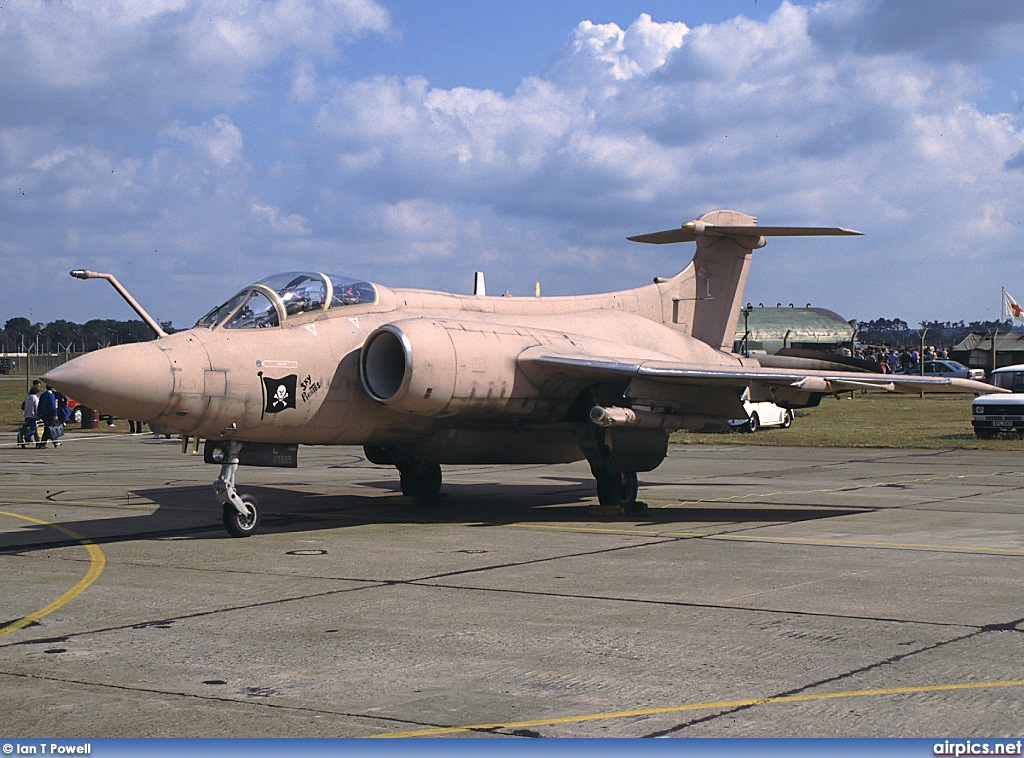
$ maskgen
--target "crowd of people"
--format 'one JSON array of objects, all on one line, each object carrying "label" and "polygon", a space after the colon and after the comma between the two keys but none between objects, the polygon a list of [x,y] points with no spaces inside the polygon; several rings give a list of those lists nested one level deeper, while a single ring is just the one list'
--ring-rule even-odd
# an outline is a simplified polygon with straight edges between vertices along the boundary
[{"label": "crowd of people", "polygon": [[[32,381],[32,386],[22,406],[25,418],[24,424],[18,433],[18,445],[24,448],[34,443],[36,448],[45,448],[48,442],[52,442],[55,448],[61,445],[61,438],[64,434],[64,427],[70,416],[67,397],[47,384],[43,390],[41,381],[37,379]],[[39,436],[39,426],[41,422],[43,428],[42,437]]]},{"label": "crowd of people", "polygon": [[[18,431],[17,444],[22,448],[30,447],[45,448],[48,442],[52,442],[55,448],[61,445],[61,438],[65,432],[65,426],[71,416],[67,396],[47,384],[44,390],[42,380],[35,379],[22,405],[25,421]],[[143,422],[133,420],[129,420],[129,430],[131,434],[143,433]],[[115,417],[107,416],[107,424],[111,427],[115,425]]]},{"label": "crowd of people", "polygon": [[944,348],[937,348],[930,346],[924,349],[923,353],[915,348],[904,348],[900,350],[883,347],[867,347],[862,350],[858,349],[856,357],[875,362],[878,366],[881,373],[911,373],[924,361],[940,360],[948,358],[948,351]]}]

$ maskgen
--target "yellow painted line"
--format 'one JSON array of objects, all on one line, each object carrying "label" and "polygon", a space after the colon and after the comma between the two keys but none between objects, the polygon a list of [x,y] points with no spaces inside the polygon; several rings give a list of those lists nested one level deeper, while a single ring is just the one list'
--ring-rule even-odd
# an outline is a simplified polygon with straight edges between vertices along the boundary
[{"label": "yellow painted line", "polygon": [[599,720],[629,718],[690,711],[724,709],[766,704],[817,701],[843,698],[933,692],[1024,686],[1024,680],[971,683],[962,683],[845,691],[841,692],[757,698],[630,710],[514,722],[431,728],[376,736],[385,738],[438,736],[463,732],[502,729],[512,729],[571,723],[580,723]]},{"label": "yellow painted line", "polygon": [[20,619],[0,628],[0,637],[13,633],[27,626],[37,620],[55,611],[73,600],[92,584],[102,572],[105,565],[105,556],[98,546],[88,539],[63,526],[26,516],[6,511],[0,511],[0,515],[8,516],[51,528],[61,532],[80,543],[88,550],[91,561],[89,570],[77,584],[54,601],[40,609]]}]

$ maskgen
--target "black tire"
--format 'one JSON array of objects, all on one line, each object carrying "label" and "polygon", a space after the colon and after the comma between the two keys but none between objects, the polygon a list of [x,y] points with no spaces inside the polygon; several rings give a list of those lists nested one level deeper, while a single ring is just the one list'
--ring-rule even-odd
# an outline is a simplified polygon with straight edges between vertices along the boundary
[{"label": "black tire", "polygon": [[782,425],[782,429],[788,429],[792,425],[794,417],[792,410],[786,408]]},{"label": "black tire", "polygon": [[622,507],[628,509],[635,505],[638,492],[638,481],[636,472],[628,471],[616,472],[603,471],[594,473],[597,483],[598,500],[601,505]]},{"label": "black tire", "polygon": [[747,430],[751,433],[757,432],[760,428],[760,422],[758,414],[755,412],[751,413],[751,414],[747,424]]},{"label": "black tire", "polygon": [[399,468],[401,488],[403,495],[422,501],[429,501],[437,499],[440,494],[442,483],[442,474],[440,465],[435,463],[418,463],[412,466]]},{"label": "black tire", "polygon": [[261,515],[256,498],[251,495],[242,495],[241,499],[250,510],[252,514],[251,518],[245,518],[229,503],[223,503],[223,523],[229,534],[234,537],[248,537],[255,533],[261,521]]}]

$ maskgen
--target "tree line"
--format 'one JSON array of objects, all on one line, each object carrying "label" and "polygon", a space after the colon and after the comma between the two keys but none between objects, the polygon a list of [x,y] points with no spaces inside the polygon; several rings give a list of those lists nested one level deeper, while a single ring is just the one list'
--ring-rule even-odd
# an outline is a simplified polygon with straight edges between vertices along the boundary
[{"label": "tree line", "polygon": [[908,323],[901,319],[880,318],[868,321],[862,321],[857,324],[857,340],[864,344],[883,345],[894,347],[906,347],[920,344],[923,335],[928,344],[947,348],[957,345],[973,333],[989,334],[1021,331],[1024,327],[1009,320],[1005,321],[992,320],[986,321],[923,321],[918,328],[911,328]]},{"label": "tree line", "polygon": [[[94,319],[83,324],[62,320],[58,320],[47,324],[31,323],[28,318],[18,317],[7,320],[0,334],[0,353],[24,353],[49,354],[65,352],[86,352],[111,345],[147,341],[154,339],[156,335],[140,320],[121,321],[108,319]],[[171,322],[161,322],[160,326],[169,334],[175,331]]]},{"label": "tree line", "polygon": [[[141,320],[122,321],[106,319],[95,319],[82,324],[59,319],[48,324],[32,323],[28,318],[9,318],[0,334],[0,353],[26,353],[49,354],[65,352],[86,352],[110,345],[149,341],[156,337]],[[879,318],[858,323],[858,340],[866,344],[901,346],[915,344],[920,341],[921,329],[926,329],[928,342],[949,347],[958,343],[974,332],[987,334],[1020,330],[1024,327],[1014,325],[1009,321],[958,321],[954,322],[926,321],[921,323],[920,328],[912,328],[902,319]],[[171,322],[161,322],[160,326],[169,334],[176,331]]]}]

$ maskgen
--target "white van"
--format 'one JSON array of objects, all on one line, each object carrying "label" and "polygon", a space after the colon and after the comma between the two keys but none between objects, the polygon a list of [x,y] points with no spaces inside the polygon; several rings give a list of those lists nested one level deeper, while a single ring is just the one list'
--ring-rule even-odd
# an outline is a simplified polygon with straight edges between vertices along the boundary
[{"label": "white van", "polygon": [[987,394],[976,397],[972,403],[972,423],[976,436],[980,438],[989,438],[997,436],[1001,432],[1015,432],[1024,437],[1024,363],[995,369],[991,375],[990,380],[993,385],[1010,390],[1013,394]]}]

